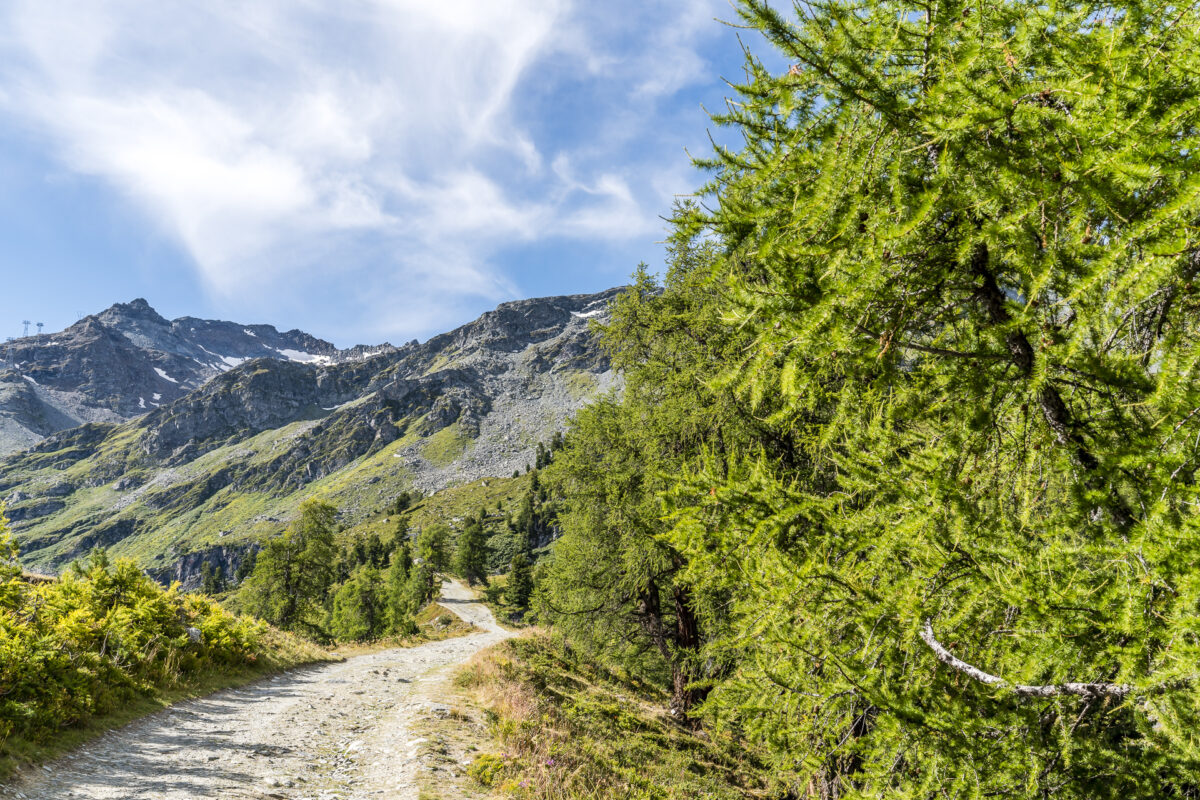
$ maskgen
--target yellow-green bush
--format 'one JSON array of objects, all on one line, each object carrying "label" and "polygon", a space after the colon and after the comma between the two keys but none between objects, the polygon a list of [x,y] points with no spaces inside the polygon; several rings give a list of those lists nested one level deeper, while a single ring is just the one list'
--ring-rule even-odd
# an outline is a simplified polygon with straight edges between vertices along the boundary
[{"label": "yellow-green bush", "polygon": [[[266,624],[232,615],[206,597],[180,593],[175,585],[165,590],[128,561],[109,562],[102,550],[55,581],[35,583],[24,580],[17,562],[17,550],[0,513],[0,753],[10,736],[33,742],[45,741],[59,730],[113,710],[134,697],[187,684],[204,671],[230,669],[255,663],[262,654]],[[196,642],[189,634],[189,627],[201,632]]]}]

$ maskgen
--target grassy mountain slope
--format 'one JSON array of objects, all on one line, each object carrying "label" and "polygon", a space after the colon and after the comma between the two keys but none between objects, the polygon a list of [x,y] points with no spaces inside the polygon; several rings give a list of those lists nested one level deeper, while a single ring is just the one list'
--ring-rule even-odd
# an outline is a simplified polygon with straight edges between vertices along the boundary
[{"label": "grassy mountain slope", "polygon": [[319,495],[342,509],[344,525],[364,521],[404,489],[426,493],[488,477],[508,476],[532,462],[534,446],[562,427],[571,413],[617,380],[594,342],[587,322],[605,309],[610,293],[510,303],[449,334],[351,362],[319,365],[262,359],[241,364],[180,399],[131,422],[87,425],[51,436],[33,448],[0,460],[0,500],[5,498],[26,565],[51,572],[101,545],[166,579],[193,577],[205,560],[231,573],[250,544],[283,530],[302,499]]}]

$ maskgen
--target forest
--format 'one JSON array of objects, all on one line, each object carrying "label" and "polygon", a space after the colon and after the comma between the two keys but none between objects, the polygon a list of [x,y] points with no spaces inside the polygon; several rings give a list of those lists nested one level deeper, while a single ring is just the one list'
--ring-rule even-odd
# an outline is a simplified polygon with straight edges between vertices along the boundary
[{"label": "forest", "polygon": [[734,732],[766,750],[798,796],[828,798],[1039,797],[1072,798],[1193,797],[1200,794],[1196,474],[1200,432],[1197,127],[1200,99],[1195,9],[1164,3],[799,2],[786,14],[760,0],[742,0],[737,21],[770,43],[762,59],[747,46],[745,76],[714,123],[741,146],[720,146],[696,163],[708,172],[706,188],[672,214],[669,269],[660,280],[643,267],[601,331],[626,388],[580,412],[547,474],[561,504],[561,532],[536,588],[535,607],[554,628],[671,689],[673,710],[695,726]]}]

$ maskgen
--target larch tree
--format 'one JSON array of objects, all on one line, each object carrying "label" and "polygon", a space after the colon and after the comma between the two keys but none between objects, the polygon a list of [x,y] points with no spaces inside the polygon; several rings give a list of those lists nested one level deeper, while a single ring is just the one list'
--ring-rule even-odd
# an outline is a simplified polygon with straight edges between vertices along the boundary
[{"label": "larch tree", "polygon": [[488,551],[487,534],[484,528],[485,511],[481,509],[477,516],[469,517],[464,528],[457,537],[454,564],[457,573],[472,585],[479,583],[486,584],[488,580],[487,573]]},{"label": "larch tree", "polygon": [[1200,794],[1200,666],[1196,459],[1200,451],[1200,293],[1200,171],[1200,23],[1194,7],[1157,2],[804,2],[784,13],[758,0],[742,0],[737,11],[791,66],[775,70],[749,55],[746,80],[718,122],[743,134],[744,146],[714,153],[707,210],[679,215],[676,223],[689,234],[705,229],[721,246],[730,292],[724,318],[753,339],[753,347],[712,376],[778,434],[799,437],[805,457],[790,466],[764,448],[731,464],[715,458],[677,483],[671,543],[688,565],[680,580],[729,592],[725,627],[707,652],[728,669],[707,703],[707,712],[768,744],[810,797],[1182,797]]},{"label": "larch tree", "polygon": [[247,608],[253,613],[285,629],[298,628],[319,629],[318,613],[334,580],[334,571],[337,560],[337,549],[334,539],[335,532],[336,508],[325,501],[311,499],[302,503],[298,519],[281,535],[268,541],[257,554],[254,569],[246,582]]}]

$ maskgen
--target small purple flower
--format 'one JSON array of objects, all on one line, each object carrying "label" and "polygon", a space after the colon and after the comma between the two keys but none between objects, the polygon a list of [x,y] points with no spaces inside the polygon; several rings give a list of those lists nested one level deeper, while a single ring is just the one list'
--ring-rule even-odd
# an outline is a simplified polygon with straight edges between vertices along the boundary
[{"label": "small purple flower", "polygon": [[555,766],[556,762],[554,758],[551,757],[545,762],[546,766]]}]

